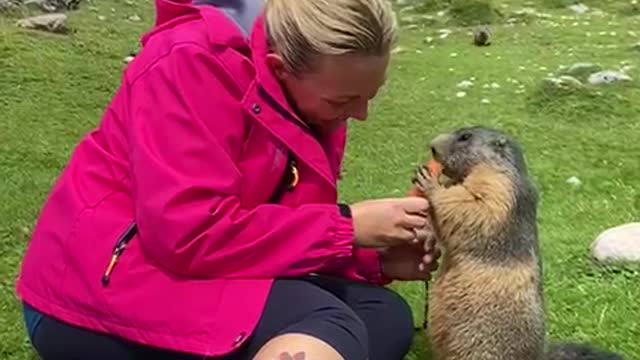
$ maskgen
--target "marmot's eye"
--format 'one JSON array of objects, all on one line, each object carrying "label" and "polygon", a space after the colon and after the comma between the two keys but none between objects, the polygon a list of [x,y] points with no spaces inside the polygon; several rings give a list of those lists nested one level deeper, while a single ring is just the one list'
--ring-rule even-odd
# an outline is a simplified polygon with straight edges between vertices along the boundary
[{"label": "marmot's eye", "polygon": [[462,142],[467,141],[472,137],[472,134],[470,133],[463,133],[458,137],[458,141]]}]

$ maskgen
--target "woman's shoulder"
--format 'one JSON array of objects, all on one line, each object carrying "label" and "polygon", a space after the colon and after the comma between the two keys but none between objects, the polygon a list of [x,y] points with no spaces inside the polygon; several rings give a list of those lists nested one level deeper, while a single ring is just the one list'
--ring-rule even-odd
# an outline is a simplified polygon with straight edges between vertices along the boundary
[{"label": "woman's shoulder", "polygon": [[[141,38],[142,48],[126,70],[126,77],[133,82],[152,67],[176,57],[190,56],[194,61],[185,60],[194,67],[203,66],[202,71],[212,71],[225,76],[241,90],[246,89],[255,77],[255,71],[247,38],[240,28],[224,13],[218,9],[205,5],[196,6],[183,4],[174,6],[170,11],[158,6],[158,10],[156,25]],[[173,11],[173,16],[167,13]]]}]

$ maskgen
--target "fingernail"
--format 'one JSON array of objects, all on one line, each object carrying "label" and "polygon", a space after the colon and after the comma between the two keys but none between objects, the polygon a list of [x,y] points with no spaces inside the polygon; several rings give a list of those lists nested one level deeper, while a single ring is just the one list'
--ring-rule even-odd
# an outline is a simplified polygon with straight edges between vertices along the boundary
[{"label": "fingernail", "polygon": [[420,263],[418,266],[420,272],[426,271],[425,270],[425,265],[424,263]]}]

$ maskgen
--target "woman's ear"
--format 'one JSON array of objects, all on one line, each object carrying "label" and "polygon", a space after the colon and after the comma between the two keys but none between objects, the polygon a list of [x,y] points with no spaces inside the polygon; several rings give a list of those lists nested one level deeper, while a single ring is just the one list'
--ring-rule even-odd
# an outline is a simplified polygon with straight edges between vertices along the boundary
[{"label": "woman's ear", "polygon": [[288,76],[288,72],[284,64],[282,57],[274,53],[268,53],[266,59],[267,65],[278,80],[284,80]]}]

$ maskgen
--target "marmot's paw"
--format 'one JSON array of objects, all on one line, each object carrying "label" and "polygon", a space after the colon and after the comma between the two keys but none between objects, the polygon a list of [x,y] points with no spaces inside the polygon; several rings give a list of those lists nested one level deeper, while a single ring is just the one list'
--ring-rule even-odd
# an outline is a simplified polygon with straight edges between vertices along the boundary
[{"label": "marmot's paw", "polygon": [[429,170],[426,165],[417,166],[416,170],[412,179],[412,183],[423,193],[427,195],[431,193],[439,187],[439,184],[436,178],[431,175]]}]

